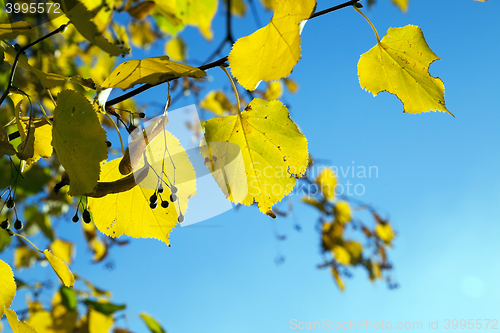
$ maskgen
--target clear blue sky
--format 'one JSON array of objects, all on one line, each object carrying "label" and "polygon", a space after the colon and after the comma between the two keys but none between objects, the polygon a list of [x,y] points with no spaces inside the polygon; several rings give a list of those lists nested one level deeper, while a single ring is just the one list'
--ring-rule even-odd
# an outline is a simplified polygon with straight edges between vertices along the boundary
[{"label": "clear blue sky", "polygon": [[[499,257],[500,253],[500,154],[500,108],[497,100],[499,88],[500,4],[494,0],[483,3],[470,0],[452,1],[411,0],[408,13],[403,14],[387,0],[378,0],[374,8],[365,11],[382,36],[390,28],[413,24],[422,28],[428,44],[441,59],[430,66],[430,73],[444,80],[447,106],[456,118],[444,113],[404,114],[401,102],[393,95],[382,93],[376,97],[360,88],[357,76],[357,64],[360,55],[376,44],[375,36],[366,21],[350,7],[307,22],[302,35],[302,58],[290,76],[300,83],[298,94],[285,96],[284,101],[292,105],[291,115],[308,139],[310,154],[332,166],[378,166],[378,176],[369,179],[341,178],[341,182],[362,183],[366,190],[359,199],[371,204],[391,220],[398,235],[390,257],[394,267],[393,276],[401,286],[391,292],[384,282],[370,283],[364,270],[355,269],[353,278],[346,281],[347,290],[341,294],[327,270],[317,270],[316,265],[321,263],[319,234],[315,229],[317,213],[299,203],[299,197],[293,197],[295,204],[294,217],[272,220],[253,207],[232,210],[193,227],[175,228],[171,235],[172,248],[153,240],[133,240],[128,247],[112,249],[115,270],[107,270],[101,265],[89,265],[91,257],[80,240],[74,270],[112,292],[114,303],[127,303],[128,323],[134,332],[145,332],[145,325],[134,315],[144,310],[158,319],[169,333],[220,333],[291,332],[290,320],[309,322],[328,320],[343,322],[360,319],[375,322],[423,322],[424,331],[444,331],[445,319],[500,319]],[[220,6],[214,22],[215,40],[208,45],[192,27],[181,35],[188,41],[190,59],[203,60],[217,45],[224,28],[224,8]],[[234,20],[236,38],[248,34],[257,28],[252,18]],[[161,87],[144,94],[144,100],[164,103],[165,88]],[[81,233],[69,220],[59,223],[63,237]],[[210,70],[214,80],[212,88],[228,88],[228,81],[216,70]],[[163,44],[159,44],[144,56],[162,55]],[[274,260],[279,253],[287,258],[284,264],[276,267]],[[280,243],[274,237],[274,229],[288,237]],[[427,330],[429,321],[438,321],[439,330]],[[194,102],[188,98],[173,106],[181,107]],[[270,16],[260,12],[261,23],[266,24]],[[14,304],[23,307],[23,296],[18,295]],[[336,3],[318,2],[318,10]],[[51,277],[51,270],[37,270],[44,276]],[[292,227],[298,222],[303,230],[299,233]]]}]

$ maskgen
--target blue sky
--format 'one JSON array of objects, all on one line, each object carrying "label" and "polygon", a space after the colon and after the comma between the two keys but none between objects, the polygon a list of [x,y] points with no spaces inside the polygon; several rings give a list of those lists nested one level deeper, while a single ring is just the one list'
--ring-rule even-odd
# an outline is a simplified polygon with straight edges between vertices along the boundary
[{"label": "blue sky", "polygon": [[[400,27],[411,24],[421,27],[429,46],[441,59],[430,66],[430,74],[444,80],[447,108],[456,116],[435,112],[416,115],[403,114],[403,104],[393,95],[382,93],[375,97],[360,88],[357,76],[357,64],[360,55],[375,45],[376,39],[368,23],[352,9],[348,8],[311,20],[302,32],[302,58],[290,76],[300,84],[299,93],[282,98],[291,105],[290,114],[308,139],[310,154],[329,165],[346,168],[350,166],[377,166],[378,177],[363,179],[349,177],[339,179],[363,184],[366,193],[356,198],[372,205],[389,218],[397,233],[394,249],[390,251],[394,277],[401,287],[390,291],[384,282],[370,283],[364,270],[355,269],[353,278],[346,280],[346,292],[340,293],[328,271],[315,268],[321,261],[316,211],[300,204],[298,196],[293,197],[295,208],[293,217],[272,219],[261,214],[256,207],[246,207],[228,212],[192,227],[173,229],[170,248],[155,240],[133,240],[129,246],[112,250],[115,270],[107,270],[101,265],[89,265],[91,258],[80,240],[76,261],[72,269],[113,293],[113,302],[127,304],[128,324],[133,331],[144,332],[145,327],[136,314],[143,310],[158,319],[169,333],[198,332],[277,332],[289,332],[292,318],[300,322],[366,320],[373,322],[422,322],[425,331],[445,331],[445,320],[499,319],[500,294],[498,257],[500,253],[500,212],[499,143],[500,108],[497,102],[500,68],[498,61],[500,38],[499,3],[493,0],[483,3],[472,1],[411,1],[408,13],[403,14],[387,0],[378,0],[371,10],[364,10],[382,37],[389,27]],[[181,34],[188,41],[190,59],[202,60],[216,47],[224,27],[223,6],[214,19],[215,40],[208,45],[192,27]],[[236,38],[251,33],[257,28],[252,18],[234,20]],[[165,86],[144,93],[143,99],[164,104]],[[216,69],[208,72],[213,78],[212,88],[228,88],[228,80]],[[60,233],[69,237],[75,234],[75,225],[64,221],[59,224]],[[162,55],[163,45],[158,45],[143,56]],[[278,266],[273,262],[277,255],[285,255],[285,262]],[[438,322],[438,330],[427,330],[429,320]],[[287,241],[277,242],[274,232],[287,235]],[[193,103],[191,98],[177,102],[174,108]],[[43,276],[52,277],[50,270],[34,269]],[[261,22],[266,23],[271,16],[259,11]],[[22,308],[24,300],[20,293],[15,302]],[[318,2],[318,10],[335,3]],[[292,227],[298,223],[303,228],[300,233]]]}]

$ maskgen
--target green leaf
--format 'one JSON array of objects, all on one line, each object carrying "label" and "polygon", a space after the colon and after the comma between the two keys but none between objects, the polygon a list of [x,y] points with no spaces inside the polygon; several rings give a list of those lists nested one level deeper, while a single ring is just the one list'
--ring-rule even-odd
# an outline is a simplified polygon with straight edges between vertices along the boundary
[{"label": "green leaf", "polygon": [[143,312],[139,315],[152,333],[166,333],[166,332],[157,320],[156,320],[150,316]]},{"label": "green leaf", "polygon": [[74,290],[71,288],[66,287],[61,285],[60,289],[59,289],[62,300],[62,304],[70,311],[76,311],[77,309],[77,299]]},{"label": "green leaf", "polygon": [[120,88],[124,90],[132,87],[137,84],[146,83],[153,85],[160,83],[172,78],[181,77],[206,78],[206,73],[198,68],[170,61],[168,56],[163,56],[159,57],[155,57],[138,60],[133,60],[127,61],[119,65],[102,84],[102,88]]},{"label": "green leaf", "polygon": [[108,316],[112,314],[117,311],[122,310],[126,308],[126,304],[119,305],[107,302],[99,302],[93,301],[86,299],[88,300],[84,300],[84,304],[105,315]]},{"label": "green leaf", "polygon": [[80,93],[70,90],[64,90],[58,94],[57,106],[54,110],[54,115],[52,133],[52,144],[62,165],[68,174],[70,181],[70,188],[68,194],[74,196],[92,192],[96,186],[99,178],[100,168],[100,162],[107,158],[106,134],[99,122],[97,115],[89,101]]}]

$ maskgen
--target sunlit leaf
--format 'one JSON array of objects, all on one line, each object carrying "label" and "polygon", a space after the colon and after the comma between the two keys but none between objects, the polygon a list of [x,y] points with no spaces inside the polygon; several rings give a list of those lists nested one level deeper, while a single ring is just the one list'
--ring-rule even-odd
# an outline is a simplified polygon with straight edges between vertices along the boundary
[{"label": "sunlit leaf", "polygon": [[289,78],[284,78],[285,85],[289,92],[291,93],[295,93],[298,91],[299,87],[298,83],[294,80]]},{"label": "sunlit leaf", "polygon": [[33,249],[27,247],[21,246],[23,247],[16,247],[14,250],[14,261],[13,263],[15,268],[18,269],[24,267],[31,267],[36,261],[39,257],[39,252],[38,252]]},{"label": "sunlit leaf", "polygon": [[409,0],[391,0],[393,4],[394,4],[402,10],[400,11],[406,12],[408,9]]},{"label": "sunlit leaf", "polygon": [[163,18],[163,22],[158,22],[161,28],[170,34],[174,36],[183,29],[185,25],[190,25],[198,27],[199,30],[206,39],[211,40],[213,35],[211,27],[211,23],[217,9],[217,5],[218,1],[214,0],[170,0],[172,1],[155,0],[156,8]]},{"label": "sunlit leaf", "polygon": [[169,40],[168,41],[165,45],[165,52],[169,57],[175,61],[184,62],[186,59],[186,46],[184,42],[180,37],[176,37]]},{"label": "sunlit leaf", "polygon": [[283,95],[283,87],[282,83],[278,80],[269,83],[263,97],[267,100],[270,101],[278,99]]},{"label": "sunlit leaf", "polygon": [[378,224],[375,229],[376,234],[386,243],[390,243],[393,238],[394,238],[394,234],[391,227],[389,223],[384,223],[386,224]]},{"label": "sunlit leaf", "polygon": [[0,259],[0,318],[2,318],[5,308],[9,308],[13,300],[16,293],[16,284],[14,278],[13,272],[9,265]]},{"label": "sunlit leaf", "polygon": [[[254,99],[240,115],[221,117],[208,120],[205,124],[205,139],[208,144],[209,155],[207,149],[202,149],[203,158],[211,160],[210,167],[212,172],[222,168],[227,164],[226,155],[231,146],[225,145],[218,145],[214,143],[229,143],[236,144],[241,151],[247,183],[243,183],[240,179],[229,187],[229,197],[234,203],[239,202],[246,205],[252,205],[255,201],[263,213],[270,211],[273,205],[293,190],[296,181],[295,177],[299,177],[304,174],[308,161],[307,140],[290,117],[287,108],[279,101],[267,102],[260,99]],[[242,192],[248,190],[247,194]]]},{"label": "sunlit leaf", "polygon": [[56,239],[51,243],[50,247],[53,254],[58,257],[63,261],[68,264],[72,264],[73,254],[73,243],[60,239]]},{"label": "sunlit leaf", "polygon": [[[99,230],[110,237],[119,237],[123,234],[137,238],[154,238],[169,244],[169,234],[178,221],[180,214],[184,215],[187,209],[188,199],[196,193],[196,175],[193,167],[186,152],[177,139],[167,131],[163,131],[151,140],[145,151],[148,162],[155,172],[149,171],[146,177],[139,179],[142,172],[136,170],[143,167],[144,163],[143,158],[137,163],[131,162],[138,177],[135,181],[139,184],[128,191],[108,195],[102,198],[89,198],[88,205],[93,214],[94,223]],[[175,179],[177,191],[177,200],[166,208],[161,207],[159,197],[157,207],[151,210],[150,199],[159,184],[158,175],[162,175],[160,183],[167,184]],[[111,182],[125,177],[120,172],[118,168],[121,158],[110,161],[102,166],[101,181],[106,182]],[[171,193],[169,186],[163,185],[164,191],[160,196],[165,200],[169,200]],[[136,160],[135,153],[141,158],[143,149],[135,148],[132,153],[132,161]]]},{"label": "sunlit leaf", "polygon": [[200,105],[201,108],[208,110],[219,116],[223,114],[225,110],[226,111],[230,111],[234,108],[225,93],[219,90],[216,91],[214,90],[209,92],[201,102]]},{"label": "sunlit leaf", "polygon": [[153,1],[143,1],[128,9],[127,12],[133,17],[138,20],[143,20],[155,7],[155,2]]},{"label": "sunlit leaf", "polygon": [[254,90],[261,80],[270,81],[279,79],[288,76],[300,58],[300,33],[299,24],[310,17],[315,7],[316,0],[288,0],[277,2],[275,12],[271,21],[267,26],[246,37],[238,39],[234,45],[228,59],[231,67],[232,74],[237,78],[239,83],[248,90]]},{"label": "sunlit leaf", "polygon": [[58,291],[55,292],[52,301],[52,307],[51,314],[53,321],[53,329],[54,333],[73,332],[76,325],[77,315],[78,317],[77,308],[77,301],[75,293],[73,289],[63,286],[61,286]]},{"label": "sunlit leaf", "polygon": [[7,40],[12,39],[18,36],[19,35],[27,35],[32,33],[31,26],[27,23],[22,21],[18,21],[11,24],[0,24],[0,40]]},{"label": "sunlit leaf", "polygon": [[341,201],[336,204],[334,210],[335,216],[336,222],[337,220],[340,224],[344,224],[352,220],[351,212],[349,204],[345,201]]},{"label": "sunlit leaf", "polygon": [[341,291],[344,291],[345,289],[345,285],[340,275],[340,274],[336,268],[332,267],[331,270],[332,274],[337,285]]},{"label": "sunlit leaf", "polygon": [[439,59],[432,51],[427,44],[420,28],[410,25],[402,28],[390,28],[382,40],[373,48],[361,56],[358,65],[359,82],[363,88],[371,92],[374,96],[383,90],[395,95],[404,103],[404,111],[408,113],[417,113],[433,111],[444,111],[450,113],[445,107],[444,94],[444,85],[441,79],[430,76],[429,67],[432,62]]},{"label": "sunlit leaf", "polygon": [[89,42],[96,45],[103,50],[111,55],[119,55],[128,53],[129,49],[126,48],[120,45],[111,44],[99,31],[96,25],[92,20],[92,14],[82,3],[77,0],[71,1],[71,8],[67,8],[64,1],[62,3],[61,10],[63,10],[74,26]]},{"label": "sunlit leaf", "polygon": [[144,313],[140,313],[140,316],[148,328],[152,333],[166,333],[166,332],[158,321],[147,314],[143,312]]},{"label": "sunlit leaf", "polygon": [[5,309],[5,314],[11,328],[14,333],[36,333],[35,329],[26,322],[24,321],[20,322],[17,316],[17,315],[14,311],[9,309]]},{"label": "sunlit leaf", "polygon": [[[237,16],[241,17],[245,16],[247,9],[245,2],[242,0],[231,0],[231,14]],[[227,9],[227,4],[228,0],[224,0],[224,3],[226,6]]]},{"label": "sunlit leaf", "polygon": [[328,168],[324,168],[316,179],[315,181],[320,187],[321,191],[327,200],[333,200],[335,197],[335,187],[337,183],[337,181],[334,173],[332,169]]},{"label": "sunlit leaf", "polygon": [[344,247],[340,245],[335,245],[332,250],[333,255],[336,261],[344,265],[349,265],[351,261],[351,256],[348,250]]},{"label": "sunlit leaf", "polygon": [[44,253],[54,271],[66,287],[71,287],[74,285],[75,279],[73,275],[66,264],[59,258],[53,255],[47,248]]},{"label": "sunlit leaf", "polygon": [[114,321],[113,317],[109,316],[97,311],[90,307],[88,314],[88,333],[108,333]]},{"label": "sunlit leaf", "polygon": [[168,56],[147,58],[140,60],[132,60],[124,62],[117,67],[105,81],[101,86],[105,88],[120,88],[124,90],[132,87],[137,84],[146,83],[154,85],[172,78],[179,77],[205,78],[206,73],[198,68],[174,62],[169,60]]},{"label": "sunlit leaf", "polygon": [[52,134],[53,139],[52,144],[62,165],[65,169],[69,176],[70,182],[70,188],[68,194],[74,196],[92,192],[96,186],[99,178],[100,162],[107,158],[106,134],[99,122],[97,115],[89,101],[82,94],[69,90],[65,90],[58,94],[57,106],[54,110],[54,116]]},{"label": "sunlit leaf", "polygon": [[132,43],[134,46],[143,48],[148,49],[151,44],[160,36],[156,33],[155,33],[151,24],[149,21],[142,21],[140,22],[132,22],[129,26],[129,30],[131,35]]}]

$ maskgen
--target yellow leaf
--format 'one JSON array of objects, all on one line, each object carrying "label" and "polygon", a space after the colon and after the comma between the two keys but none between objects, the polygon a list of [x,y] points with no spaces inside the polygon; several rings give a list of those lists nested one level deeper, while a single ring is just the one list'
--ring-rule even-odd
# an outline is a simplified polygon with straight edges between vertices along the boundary
[{"label": "yellow leaf", "polygon": [[43,309],[41,304],[35,304],[41,308],[37,309],[30,308],[30,315],[27,322],[37,333],[54,333],[53,326],[53,320],[50,312]]},{"label": "yellow leaf", "polygon": [[335,187],[337,183],[337,181],[334,173],[332,169],[328,168],[324,168],[316,179],[315,182],[319,185],[321,190],[323,194],[327,200],[333,200],[335,197]]},{"label": "yellow leaf", "polygon": [[97,115],[89,101],[80,93],[70,90],[64,90],[58,94],[57,102],[57,106],[54,110],[53,126],[52,131],[52,144],[62,165],[68,174],[70,181],[69,195],[74,196],[92,192],[96,186],[99,178],[100,162],[107,158],[106,134],[99,122]]},{"label": "yellow leaf", "polygon": [[[232,201],[250,205],[256,202],[261,212],[265,213],[271,210],[272,206],[293,190],[296,181],[295,177],[299,177],[305,173],[308,161],[307,140],[295,123],[291,120],[287,109],[280,101],[269,102],[259,99],[254,99],[243,112],[234,116],[219,117],[208,120],[205,124],[205,139],[211,152],[210,158],[217,157],[211,165],[211,171],[220,169],[227,164],[225,157],[227,146],[222,145],[219,152],[215,143],[230,143],[238,145],[241,152],[246,173],[246,184],[238,183],[231,187]],[[202,149],[202,155],[205,159],[209,158],[206,149]],[[243,188],[248,191],[241,200],[236,199],[242,196]]]},{"label": "yellow leaf", "polygon": [[0,259],[0,318],[2,318],[5,309],[9,308],[13,300],[16,293],[16,284],[14,278],[13,272],[9,265]]},{"label": "yellow leaf", "polygon": [[184,42],[180,37],[176,37],[169,40],[165,45],[165,53],[172,59],[176,61],[182,62],[186,60],[186,46]]},{"label": "yellow leaf", "polygon": [[390,28],[382,40],[373,48],[361,56],[358,65],[358,73],[360,85],[375,96],[382,91],[386,91],[397,96],[404,103],[404,111],[410,113],[416,113],[434,111],[445,111],[451,114],[445,107],[444,94],[444,84],[440,79],[430,76],[428,70],[431,63],[439,58],[432,51],[428,46],[425,40],[421,29],[415,26],[409,25],[402,28]]},{"label": "yellow leaf", "polygon": [[316,0],[285,0],[277,2],[275,12],[269,24],[250,35],[236,41],[228,58],[232,73],[238,80],[240,84],[248,90],[254,90],[261,80],[269,81],[276,80],[288,76],[300,58],[300,33],[299,24],[310,17],[316,5]]},{"label": "yellow leaf", "polygon": [[407,12],[409,0],[391,0],[393,3],[394,4],[402,10],[400,11]]},{"label": "yellow leaf", "polygon": [[71,2],[71,8],[66,8],[66,2],[62,1],[61,8],[74,26],[82,36],[83,36],[90,42],[111,55],[115,56],[128,53],[129,49],[119,45],[111,44],[99,31],[96,25],[92,20],[92,14],[80,1],[76,0]]},{"label": "yellow leaf", "polygon": [[335,219],[337,221],[341,224],[344,224],[352,220],[350,208],[347,202],[343,201],[341,201],[336,204],[334,209]]},{"label": "yellow leaf", "polygon": [[233,106],[226,95],[222,91],[218,90],[219,91],[211,90],[205,97],[201,102],[200,105],[201,108],[208,110],[219,116],[223,114],[225,110],[226,111],[231,111],[233,108]]},{"label": "yellow leaf", "polygon": [[[28,166],[29,165],[37,161],[42,157],[47,158],[52,155],[53,148],[51,144],[52,138],[52,126],[44,119],[33,122],[34,130],[33,155],[27,159]],[[23,127],[26,129],[29,123],[28,121],[23,121]]]},{"label": "yellow leaf", "polygon": [[350,264],[352,265],[356,265],[361,262],[363,248],[361,244],[355,241],[348,241],[344,243],[345,250],[346,249],[349,253],[351,258],[350,259]]},{"label": "yellow leaf", "polygon": [[174,62],[169,60],[168,56],[162,56],[160,57],[155,57],[138,60],[132,60],[124,62],[117,67],[105,81],[102,85],[103,88],[120,88],[124,90],[132,87],[137,84],[144,83],[148,83],[154,85],[172,78],[179,77],[205,78],[206,73],[198,68]]},{"label": "yellow leaf", "polygon": [[73,275],[66,264],[62,260],[51,253],[47,248],[44,253],[50,264],[55,272],[66,287],[71,287],[74,285],[75,279]]},{"label": "yellow leaf", "polygon": [[14,333],[37,333],[27,322],[23,321],[19,321],[17,315],[14,311],[9,309],[5,309],[5,314],[11,328]]},{"label": "yellow leaf", "polygon": [[21,144],[19,144],[17,148],[18,152],[16,153],[17,157],[21,160],[25,160],[33,158],[34,154],[35,129],[35,128],[32,122],[28,130],[27,128],[27,136]]},{"label": "yellow leaf", "polygon": [[166,25],[159,25],[171,35],[176,35],[179,31],[183,29],[186,24],[198,27],[201,33],[207,40],[211,40],[213,35],[211,27],[211,23],[217,9],[217,5],[218,1],[214,0],[172,0],[168,1],[160,0],[155,0],[157,10],[166,20]]},{"label": "yellow leaf", "polygon": [[[8,134],[5,138],[5,139],[0,140],[0,158],[4,156],[4,155],[8,155],[11,156],[16,154],[16,151],[14,147],[9,143],[8,138]],[[7,133],[3,127],[1,125],[0,127],[0,132],[4,132]]]},{"label": "yellow leaf", "polygon": [[269,83],[263,97],[267,100],[270,101],[278,99],[283,95],[283,87],[281,82],[279,81],[274,81]]},{"label": "yellow leaf", "polygon": [[33,33],[29,24],[23,21],[19,21],[11,24],[0,24],[0,40],[6,40],[13,39],[19,35],[27,35]]},{"label": "yellow leaf", "polygon": [[108,333],[112,324],[113,324],[114,320],[112,315],[108,316],[97,311],[92,308],[89,308],[88,319],[88,327],[89,333]]},{"label": "yellow leaf", "polygon": [[148,21],[144,21],[140,22],[133,22],[129,25],[129,29],[131,34],[132,40],[133,45],[143,48],[148,49],[149,47],[159,36],[153,31],[151,23]]},{"label": "yellow leaf", "polygon": [[284,80],[286,88],[288,89],[290,93],[295,93],[298,91],[299,87],[299,86],[295,80],[289,78],[285,78],[282,80]]},{"label": "yellow leaf", "polygon": [[392,230],[390,225],[387,223],[385,224],[380,224],[376,226],[375,231],[378,236],[386,243],[390,243],[393,238],[394,238],[394,234]]},{"label": "yellow leaf", "polygon": [[330,223],[327,222],[323,224],[322,236],[322,240],[324,248],[331,250],[337,244],[342,243],[342,236],[344,228],[340,223],[336,222]]},{"label": "yellow leaf", "polygon": [[[188,199],[196,193],[196,175],[193,167],[186,152],[177,139],[167,131],[162,131],[150,141],[145,153],[148,162],[155,172],[149,171],[146,177],[130,190],[114,194],[109,194],[102,198],[89,198],[88,206],[92,213],[96,227],[105,234],[111,237],[119,237],[123,234],[136,238],[154,238],[164,242],[169,245],[169,234],[177,223],[180,214],[184,215],[187,209]],[[101,181],[108,182],[123,178],[118,167],[122,158],[118,158],[103,165],[101,173]],[[154,194],[159,182],[158,176],[162,175],[161,184],[170,184],[175,181],[174,185],[177,189],[177,199],[172,203],[169,198],[172,193],[169,186],[163,185],[164,192],[157,198],[158,207],[150,209],[150,198]],[[132,149],[131,154],[132,166],[135,171],[143,167],[144,161],[141,154],[139,162],[134,163],[136,153],[142,154],[142,150]],[[166,209],[160,206],[161,199],[170,203]]]},{"label": "yellow leaf", "polygon": [[38,258],[38,252],[30,248],[24,247],[16,247],[14,251],[14,266],[17,270],[18,269],[22,267],[31,267],[35,262]]},{"label": "yellow leaf", "polygon": [[72,264],[73,250],[73,243],[60,239],[55,239],[51,244],[50,246],[52,251],[54,255],[58,257],[63,261],[68,264]]},{"label": "yellow leaf", "polygon": [[[52,304],[51,317],[53,321],[52,328],[54,333],[60,333],[73,332],[75,327],[78,314],[74,309],[69,308],[63,303],[63,299],[60,290],[56,291],[52,300]],[[70,306],[74,305],[76,310],[76,296],[74,299],[75,304],[69,304]],[[73,289],[68,290],[73,293]],[[38,329],[37,330],[38,333],[42,333]],[[33,325],[35,328],[37,326]]]},{"label": "yellow leaf", "polygon": [[277,0],[261,0],[261,2],[263,6],[266,10],[274,10],[276,6]]},{"label": "yellow leaf", "polygon": [[336,261],[344,265],[349,265],[351,261],[351,256],[347,249],[344,247],[340,245],[335,245],[332,250],[332,253]]},{"label": "yellow leaf", "polygon": [[345,285],[337,269],[333,267],[332,266],[331,271],[337,285],[341,291],[344,291],[345,289]]}]

